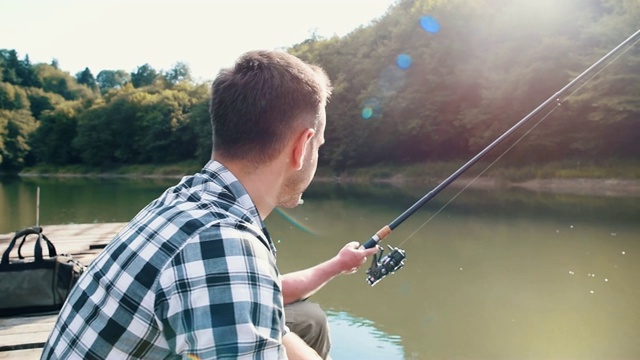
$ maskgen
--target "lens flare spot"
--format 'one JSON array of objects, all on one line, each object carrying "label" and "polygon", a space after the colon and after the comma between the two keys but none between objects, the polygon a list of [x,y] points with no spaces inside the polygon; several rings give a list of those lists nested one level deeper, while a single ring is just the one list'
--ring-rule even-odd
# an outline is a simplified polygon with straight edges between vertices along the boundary
[{"label": "lens flare spot", "polygon": [[376,97],[372,97],[367,99],[361,103],[360,107],[362,110],[361,115],[364,120],[368,120],[376,118],[380,118],[382,115],[382,109],[380,101]]},{"label": "lens flare spot", "polygon": [[364,107],[362,110],[362,118],[366,120],[370,119],[373,115],[373,109],[370,107]]},{"label": "lens flare spot", "polygon": [[424,15],[426,16],[421,17],[420,20],[420,26],[426,31],[430,33],[437,33],[440,29],[440,24],[433,17]]},{"label": "lens flare spot", "polygon": [[412,58],[407,54],[401,54],[397,56],[396,62],[398,67],[404,70],[408,69],[411,66],[412,62]]}]

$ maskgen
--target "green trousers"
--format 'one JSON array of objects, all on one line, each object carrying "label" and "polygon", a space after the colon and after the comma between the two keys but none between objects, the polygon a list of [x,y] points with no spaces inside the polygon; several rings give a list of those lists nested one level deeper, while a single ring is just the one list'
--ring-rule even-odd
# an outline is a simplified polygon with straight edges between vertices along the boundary
[{"label": "green trousers", "polygon": [[328,321],[325,313],[318,304],[307,300],[303,300],[290,304],[284,306],[285,314],[286,324],[292,332],[299,336],[303,340],[312,348],[324,359],[330,359],[329,354],[331,346]]}]

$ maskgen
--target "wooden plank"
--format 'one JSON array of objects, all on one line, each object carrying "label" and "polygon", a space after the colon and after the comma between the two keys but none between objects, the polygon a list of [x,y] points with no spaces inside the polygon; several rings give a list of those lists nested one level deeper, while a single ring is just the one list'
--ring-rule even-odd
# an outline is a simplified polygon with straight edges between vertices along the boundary
[{"label": "wooden plank", "polygon": [[0,352],[0,359],[5,360],[36,360],[40,358],[42,352],[42,348],[36,348],[32,349],[20,350],[8,351]]},{"label": "wooden plank", "polygon": [[0,318],[0,360],[3,354],[19,352],[21,353],[30,354],[30,352],[23,352],[23,350],[36,348],[40,352],[55,324],[57,314],[41,316],[4,318]]},{"label": "wooden plank", "polygon": [[[82,262],[86,264],[90,263],[101,250],[101,246],[106,245],[127,223],[102,223],[100,224],[78,224],[42,226],[44,233],[47,237],[54,245],[58,253],[64,253],[72,255]],[[0,234],[0,249],[4,250],[15,234],[16,233],[10,233],[6,234]],[[33,256],[33,242],[29,242],[23,246],[22,255],[27,258]],[[11,259],[17,259],[17,249],[14,249],[11,254]],[[91,249],[91,244],[98,248]]]},{"label": "wooden plank", "polygon": [[[57,314],[47,314],[49,315],[33,316],[20,316],[16,317],[0,318],[0,334],[2,334],[5,330],[20,326],[27,324],[44,324],[56,322],[55,321]],[[1,339],[0,342],[1,345]]]}]

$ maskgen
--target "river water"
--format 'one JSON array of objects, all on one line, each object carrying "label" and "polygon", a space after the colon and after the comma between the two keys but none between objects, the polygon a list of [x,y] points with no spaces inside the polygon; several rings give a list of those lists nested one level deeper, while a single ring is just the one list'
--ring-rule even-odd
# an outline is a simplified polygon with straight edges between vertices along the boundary
[{"label": "river water", "polygon": [[[442,209],[458,190],[453,188],[444,191],[396,229],[384,242],[407,250],[406,266],[371,288],[365,281],[364,268],[355,274],[336,278],[312,298],[329,313],[333,342],[332,359],[640,359],[640,198],[587,196],[550,194],[511,189],[467,190]],[[304,195],[305,203],[298,208],[275,212],[267,219],[267,226],[278,248],[278,262],[282,273],[300,269],[330,258],[348,241],[364,242],[380,228],[390,222],[430,189],[314,183]],[[36,187],[41,189],[40,223],[45,227],[49,224],[108,222],[125,222],[176,180],[141,180],[66,178],[0,178],[0,233],[8,233],[35,224]]]}]

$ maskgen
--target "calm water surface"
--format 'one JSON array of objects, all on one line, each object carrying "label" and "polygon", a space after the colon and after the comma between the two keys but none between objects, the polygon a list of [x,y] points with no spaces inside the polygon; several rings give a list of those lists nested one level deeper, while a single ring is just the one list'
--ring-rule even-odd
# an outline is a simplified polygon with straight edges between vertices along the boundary
[{"label": "calm water surface", "polygon": [[[364,271],[335,279],[313,297],[329,312],[335,359],[640,359],[640,197],[591,197],[506,190],[466,191],[429,222],[424,223],[456,193],[458,189],[447,189],[394,231],[384,242],[407,251],[406,267],[372,287],[366,284]],[[408,189],[380,186],[342,186],[331,184],[313,184],[305,195],[305,205],[274,214],[267,219],[267,226],[278,248],[278,262],[282,272],[297,270],[330,258],[348,241],[364,241],[421,197],[429,188]],[[41,188],[41,225],[51,224],[126,221],[176,180],[152,180],[1,178],[0,183],[0,233],[8,233],[35,224],[36,186]]]}]

